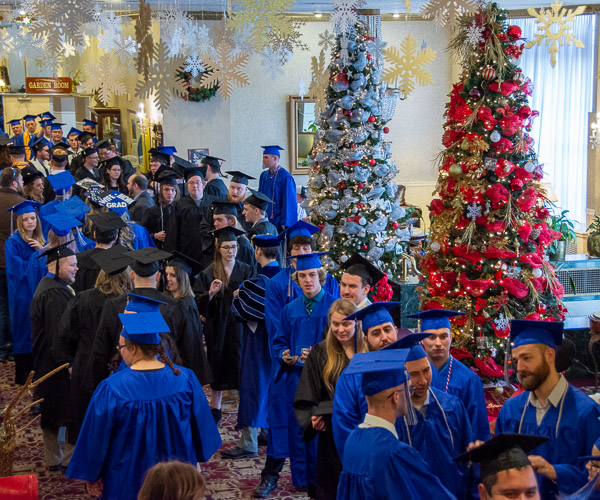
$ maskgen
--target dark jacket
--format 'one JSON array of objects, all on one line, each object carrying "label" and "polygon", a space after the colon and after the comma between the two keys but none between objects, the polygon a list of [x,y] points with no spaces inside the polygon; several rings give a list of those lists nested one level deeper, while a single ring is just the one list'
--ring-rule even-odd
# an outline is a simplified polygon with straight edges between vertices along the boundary
[{"label": "dark jacket", "polygon": [[[16,190],[9,188],[0,188],[0,269],[5,269],[5,242],[17,228],[16,220],[17,218],[13,212],[9,212],[8,209],[25,200]],[[12,219],[12,232],[11,229],[11,217]]]},{"label": "dark jacket", "polygon": [[146,213],[149,209],[155,205],[154,199],[148,191],[143,191],[128,208],[130,217],[131,220],[139,224],[142,222]]}]

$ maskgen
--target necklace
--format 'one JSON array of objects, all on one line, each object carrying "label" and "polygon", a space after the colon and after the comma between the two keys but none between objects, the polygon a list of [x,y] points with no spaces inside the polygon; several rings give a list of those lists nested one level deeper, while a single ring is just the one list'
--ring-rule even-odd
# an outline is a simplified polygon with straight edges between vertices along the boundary
[{"label": "necklace", "polygon": [[453,358],[454,357],[450,356],[450,363],[447,378],[445,388],[445,392],[448,393],[449,383],[450,380],[453,363]]}]

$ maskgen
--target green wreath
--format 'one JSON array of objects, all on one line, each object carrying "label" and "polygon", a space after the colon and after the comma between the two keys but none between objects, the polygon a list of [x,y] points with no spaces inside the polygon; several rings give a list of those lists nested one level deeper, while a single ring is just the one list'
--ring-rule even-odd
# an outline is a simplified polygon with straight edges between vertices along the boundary
[{"label": "green wreath", "polygon": [[[207,101],[216,95],[220,85],[218,81],[214,86],[206,88],[207,87],[193,87],[191,83],[192,79],[191,73],[182,70],[177,73],[179,78],[186,82],[187,86],[186,96],[184,98],[186,101],[199,102]],[[209,75],[213,72],[209,70],[203,74]]]}]

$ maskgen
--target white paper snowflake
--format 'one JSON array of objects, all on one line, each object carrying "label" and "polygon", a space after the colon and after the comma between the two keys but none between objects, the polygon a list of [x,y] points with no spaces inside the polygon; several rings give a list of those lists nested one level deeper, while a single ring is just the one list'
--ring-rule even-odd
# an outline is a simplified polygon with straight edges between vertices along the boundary
[{"label": "white paper snowflake", "polygon": [[504,314],[500,313],[497,319],[494,320],[494,322],[498,328],[498,329],[502,330],[506,330],[509,326],[510,322],[509,319],[505,318]]},{"label": "white paper snowflake", "polygon": [[467,206],[467,217],[473,220],[474,219],[481,216],[482,214],[482,207],[475,202],[473,202]]},{"label": "white paper snowflake", "polygon": [[238,28],[233,34],[233,40],[235,47],[235,51],[240,53],[244,53],[250,55],[256,51],[254,46],[251,41],[251,28],[248,26]]},{"label": "white paper snowflake", "polygon": [[333,8],[333,13],[331,14],[330,21],[334,26],[336,33],[341,34],[349,34],[350,30],[358,20],[357,9],[364,4],[364,0],[332,0]]},{"label": "white paper snowflake", "polygon": [[484,42],[483,34],[484,30],[484,26],[479,26],[474,20],[466,30],[465,43],[475,48],[481,43]]},{"label": "white paper snowflake", "polygon": [[299,95],[302,100],[303,100],[307,92],[306,82],[305,81],[303,77],[300,77],[299,82]]},{"label": "white paper snowflake", "polygon": [[76,55],[78,52],[77,48],[68,41],[65,41],[64,37],[62,37],[62,49],[60,53],[62,56],[66,57],[70,57]]},{"label": "white paper snowflake", "polygon": [[279,76],[283,75],[284,72],[281,66],[281,56],[277,51],[273,51],[272,47],[267,47],[261,54],[262,59],[261,64],[269,73],[272,79],[275,80]]},{"label": "white paper snowflake", "polygon": [[161,40],[167,45],[169,57],[173,57],[182,53],[188,49],[192,50],[196,52],[198,50],[193,46],[198,37],[198,27],[195,21],[185,12],[174,6],[166,9],[154,11],[153,15],[160,23]]},{"label": "white paper snowflake", "polygon": [[184,71],[189,72],[195,78],[201,73],[205,72],[205,68],[201,60],[197,54],[195,54],[186,58],[185,63]]},{"label": "white paper snowflake", "polygon": [[367,41],[366,47],[369,53],[375,58],[375,62],[377,66],[381,66],[383,63],[383,50],[387,45],[387,43],[382,41],[381,39],[377,38],[378,39]]},{"label": "white paper snowflake", "polygon": [[124,74],[122,70],[118,65],[114,65],[114,60],[109,54],[105,54],[99,58],[99,63],[87,63],[85,66],[85,78],[83,84],[83,92],[98,92],[98,98],[105,106],[109,104],[113,96],[125,94],[127,90],[123,80]]},{"label": "white paper snowflake", "polygon": [[331,49],[335,47],[336,38],[334,33],[330,33],[327,29],[324,32],[319,34],[319,40],[318,44],[322,49],[327,50]]},{"label": "white paper snowflake", "polygon": [[130,36],[126,37],[128,38],[120,37],[114,42],[113,54],[120,59],[121,62],[124,63],[128,62],[135,54],[137,50],[137,44],[135,40]]},{"label": "white paper snowflake", "polygon": [[347,66],[349,61],[349,57],[348,46],[349,41],[347,37],[345,35],[341,37],[340,44],[341,48],[340,53],[340,58],[343,66]]}]

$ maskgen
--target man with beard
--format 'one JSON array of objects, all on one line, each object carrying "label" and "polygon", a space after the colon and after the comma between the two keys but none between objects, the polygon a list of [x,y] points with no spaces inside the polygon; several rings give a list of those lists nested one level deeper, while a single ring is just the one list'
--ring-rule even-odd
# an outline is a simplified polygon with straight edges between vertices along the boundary
[{"label": "man with beard", "polygon": [[49,149],[52,145],[47,142],[44,138],[40,138],[31,145],[32,156],[30,160],[31,165],[33,165],[45,178],[48,174],[49,168],[50,153],[50,149]]},{"label": "man with beard", "polygon": [[247,233],[253,224],[247,222],[243,213],[244,207],[244,201],[248,193],[248,186],[249,180],[254,180],[255,178],[239,171],[228,171],[225,173],[232,175],[228,188],[227,200],[231,203],[235,204],[237,212],[236,216],[242,227]]},{"label": "man with beard", "polygon": [[437,309],[424,311],[408,316],[417,318],[421,320],[420,332],[431,334],[422,343],[432,366],[433,377],[431,385],[437,389],[458,397],[464,405],[470,419],[474,438],[483,441],[490,439],[490,432],[485,397],[481,380],[478,375],[472,371],[450,354],[452,336],[449,318],[465,314],[457,311]]},{"label": "man with beard", "polygon": [[588,454],[590,443],[594,442],[600,434],[600,406],[582,392],[568,384],[564,376],[556,371],[555,365],[556,349],[562,343],[563,323],[545,321],[511,320],[512,359],[524,392],[507,400],[501,409],[496,424],[496,433],[510,433],[527,434],[549,437],[548,441],[539,447],[529,459],[538,476],[542,500],[555,499],[558,492],[572,493],[586,483],[587,475],[582,463],[577,458]]}]

